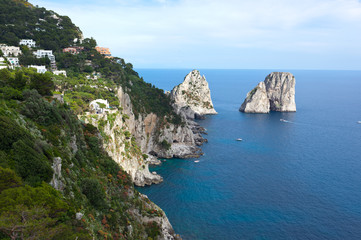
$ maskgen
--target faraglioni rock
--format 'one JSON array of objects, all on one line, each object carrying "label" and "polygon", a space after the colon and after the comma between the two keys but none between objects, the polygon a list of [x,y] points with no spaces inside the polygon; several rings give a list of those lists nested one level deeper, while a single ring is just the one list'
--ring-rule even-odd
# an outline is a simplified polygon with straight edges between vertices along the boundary
[{"label": "faraglioni rock", "polygon": [[285,72],[273,72],[268,75],[264,81],[259,83],[253,90],[248,93],[246,98],[241,106],[239,110],[246,113],[269,113],[270,111],[291,112],[296,112],[295,95],[295,77],[291,73]]},{"label": "faraglioni rock", "polygon": [[209,87],[205,77],[201,75],[198,70],[193,70],[187,75],[182,83],[172,89],[170,96],[174,101],[175,107],[177,111],[185,115],[188,119],[200,118],[204,115],[213,114],[217,114],[213,106]]}]

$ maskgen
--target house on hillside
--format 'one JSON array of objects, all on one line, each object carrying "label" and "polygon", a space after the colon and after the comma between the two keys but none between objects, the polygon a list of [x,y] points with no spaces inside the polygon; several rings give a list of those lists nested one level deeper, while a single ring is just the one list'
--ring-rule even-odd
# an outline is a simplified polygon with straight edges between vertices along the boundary
[{"label": "house on hillside", "polygon": [[47,70],[45,66],[31,65],[29,65],[28,68],[35,68],[37,71],[37,73],[42,73],[42,74],[46,72]]},{"label": "house on hillside", "polygon": [[67,76],[67,74],[65,70],[56,70],[52,72],[54,73],[53,74],[57,75],[61,75],[61,74],[65,76],[66,78]]},{"label": "house on hillside", "polygon": [[17,67],[21,66],[19,65],[19,61],[18,57],[7,57],[7,59],[10,64],[12,68]]},{"label": "house on hillside", "polygon": [[1,57],[0,58],[0,70],[3,69],[8,68],[6,61],[5,63],[5,58]]},{"label": "house on hillside", "polygon": [[0,49],[5,57],[12,56],[16,57],[22,54],[21,49],[20,51],[20,47],[10,46],[4,45],[6,44],[1,44],[0,47]]},{"label": "house on hillside", "polygon": [[36,42],[32,39],[21,39],[19,43],[19,45],[25,45],[30,48],[36,47]]},{"label": "house on hillside", "polygon": [[38,58],[41,58],[48,57],[49,59],[54,57],[53,52],[52,54],[52,50],[45,50],[42,49],[38,50],[32,53]]},{"label": "house on hillside", "polygon": [[85,49],[84,48],[84,47],[79,46],[76,46],[72,47],[64,48],[63,51],[62,49],[63,53],[69,53],[74,54],[72,55],[78,54]]},{"label": "house on hillside", "polygon": [[113,58],[111,55],[111,53],[109,49],[110,48],[101,47],[97,46],[95,49],[101,54],[105,56],[105,58]]},{"label": "house on hillside", "polygon": [[109,109],[109,104],[108,100],[98,99],[91,101],[90,104],[90,109],[96,113],[99,114],[103,113],[107,110],[105,109]]}]

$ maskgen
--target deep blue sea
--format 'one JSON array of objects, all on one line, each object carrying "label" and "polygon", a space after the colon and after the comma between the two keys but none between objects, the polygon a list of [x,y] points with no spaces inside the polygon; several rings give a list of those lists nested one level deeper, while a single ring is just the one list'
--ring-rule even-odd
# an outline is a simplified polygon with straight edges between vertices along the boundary
[{"label": "deep blue sea", "polygon": [[[209,84],[214,105],[219,114],[198,122],[207,129],[209,142],[202,147],[204,154],[197,163],[192,159],[169,159],[160,166],[150,169],[164,176],[164,183],[139,189],[165,211],[176,232],[186,239],[351,239],[361,239],[361,124],[356,123],[361,120],[361,71],[327,71],[285,70],[294,73],[296,80],[296,95],[297,113],[244,114],[238,111],[248,91],[252,90],[272,70],[200,70],[206,77]],[[166,90],[170,90],[176,85],[182,82],[185,76],[191,69],[164,70],[136,69],[146,81]],[[281,117],[291,122],[280,122]],[[237,138],[241,138],[245,140],[238,143]]]}]

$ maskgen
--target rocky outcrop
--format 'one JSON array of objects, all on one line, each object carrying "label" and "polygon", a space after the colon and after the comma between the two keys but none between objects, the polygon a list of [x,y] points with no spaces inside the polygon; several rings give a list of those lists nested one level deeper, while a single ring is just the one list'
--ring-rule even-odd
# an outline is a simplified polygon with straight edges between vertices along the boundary
[{"label": "rocky outcrop", "polygon": [[260,82],[254,89],[247,94],[247,96],[240,109],[241,111],[249,113],[268,113],[270,109],[270,102],[267,96],[266,88],[264,82]]},{"label": "rocky outcrop", "polygon": [[165,240],[181,240],[182,238],[177,234],[175,232],[164,211],[155,204],[149,200],[147,196],[143,194],[139,194],[142,201],[144,205],[143,208],[148,209],[150,210],[149,215],[145,216],[141,214],[140,209],[132,209],[128,211],[131,215],[136,217],[144,224],[156,223],[160,228],[160,236],[156,239]]},{"label": "rocky outcrop", "polygon": [[108,110],[102,113],[94,114],[89,114],[77,116],[86,123],[90,123],[98,128],[103,138],[103,147],[113,159],[116,162],[131,176],[134,183],[138,186],[143,186],[162,182],[163,178],[154,172],[149,171],[149,164],[160,163],[154,159],[154,157],[165,158],[185,158],[198,157],[203,154],[201,150],[198,146],[202,145],[206,140],[201,135],[205,130],[196,123],[192,121],[187,121],[183,118],[183,123],[179,125],[172,124],[159,118],[155,113],[134,115],[129,95],[119,86],[117,94],[120,104],[119,110]]},{"label": "rocky outcrop", "polygon": [[246,98],[240,108],[240,111],[248,113],[267,113],[271,111],[290,112],[296,111],[295,96],[295,80],[294,76],[290,73],[284,72],[273,72],[267,76],[265,80],[257,85],[253,90],[248,93]]},{"label": "rocky outcrop", "polygon": [[111,158],[116,162],[130,175],[135,185],[140,186],[150,185],[153,183],[157,184],[163,181],[163,178],[159,175],[150,173],[148,163],[137,145],[131,135],[130,130],[125,120],[128,116],[120,111],[114,110],[99,114],[88,114],[79,117],[86,123],[91,123],[99,129],[103,138],[103,146]]},{"label": "rocky outcrop", "polygon": [[170,97],[174,100],[174,106],[177,112],[182,114],[189,119],[201,118],[203,115],[212,114],[217,114],[213,106],[209,87],[205,77],[201,75],[198,70],[194,70],[187,75],[182,83],[175,87],[173,89],[170,93]]},{"label": "rocky outcrop", "polygon": [[152,113],[144,115],[140,114],[136,117],[132,110],[132,106],[129,95],[124,92],[122,88],[119,88],[118,93],[118,98],[124,113],[128,115],[126,122],[132,134],[136,139],[138,145],[143,153],[147,153],[160,158],[185,158],[198,157],[203,154],[198,146],[207,141],[201,136],[202,128],[197,123],[183,119],[183,123],[181,125],[177,125],[163,121],[156,115]]},{"label": "rocky outcrop", "polygon": [[63,191],[61,190],[63,190],[65,186],[62,180],[63,179],[62,176],[61,172],[62,164],[62,159],[59,157],[54,157],[53,160],[52,168],[54,172],[53,175],[52,179],[50,183],[50,185],[54,187],[57,190]]}]

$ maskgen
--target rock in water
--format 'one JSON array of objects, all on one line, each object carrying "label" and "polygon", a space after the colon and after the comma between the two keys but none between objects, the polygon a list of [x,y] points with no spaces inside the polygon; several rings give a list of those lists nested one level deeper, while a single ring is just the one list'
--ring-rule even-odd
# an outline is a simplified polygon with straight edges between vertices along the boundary
[{"label": "rock in water", "polygon": [[269,111],[292,112],[296,112],[295,95],[295,77],[291,73],[283,72],[273,72],[267,76],[264,82],[259,83],[258,86],[248,93],[246,98],[239,110],[243,112],[250,113],[268,113]]},{"label": "rock in water", "polygon": [[248,113],[268,113],[270,109],[270,102],[267,96],[266,88],[264,82],[260,82],[254,89],[247,94],[247,96],[240,109],[240,111]]},{"label": "rock in water", "polygon": [[182,83],[175,87],[173,89],[170,94],[171,98],[175,101],[175,107],[178,112],[182,112],[186,117],[191,119],[198,118],[208,114],[217,114],[213,106],[209,87],[205,77],[200,75],[200,73],[198,70],[194,70],[187,75]]}]

